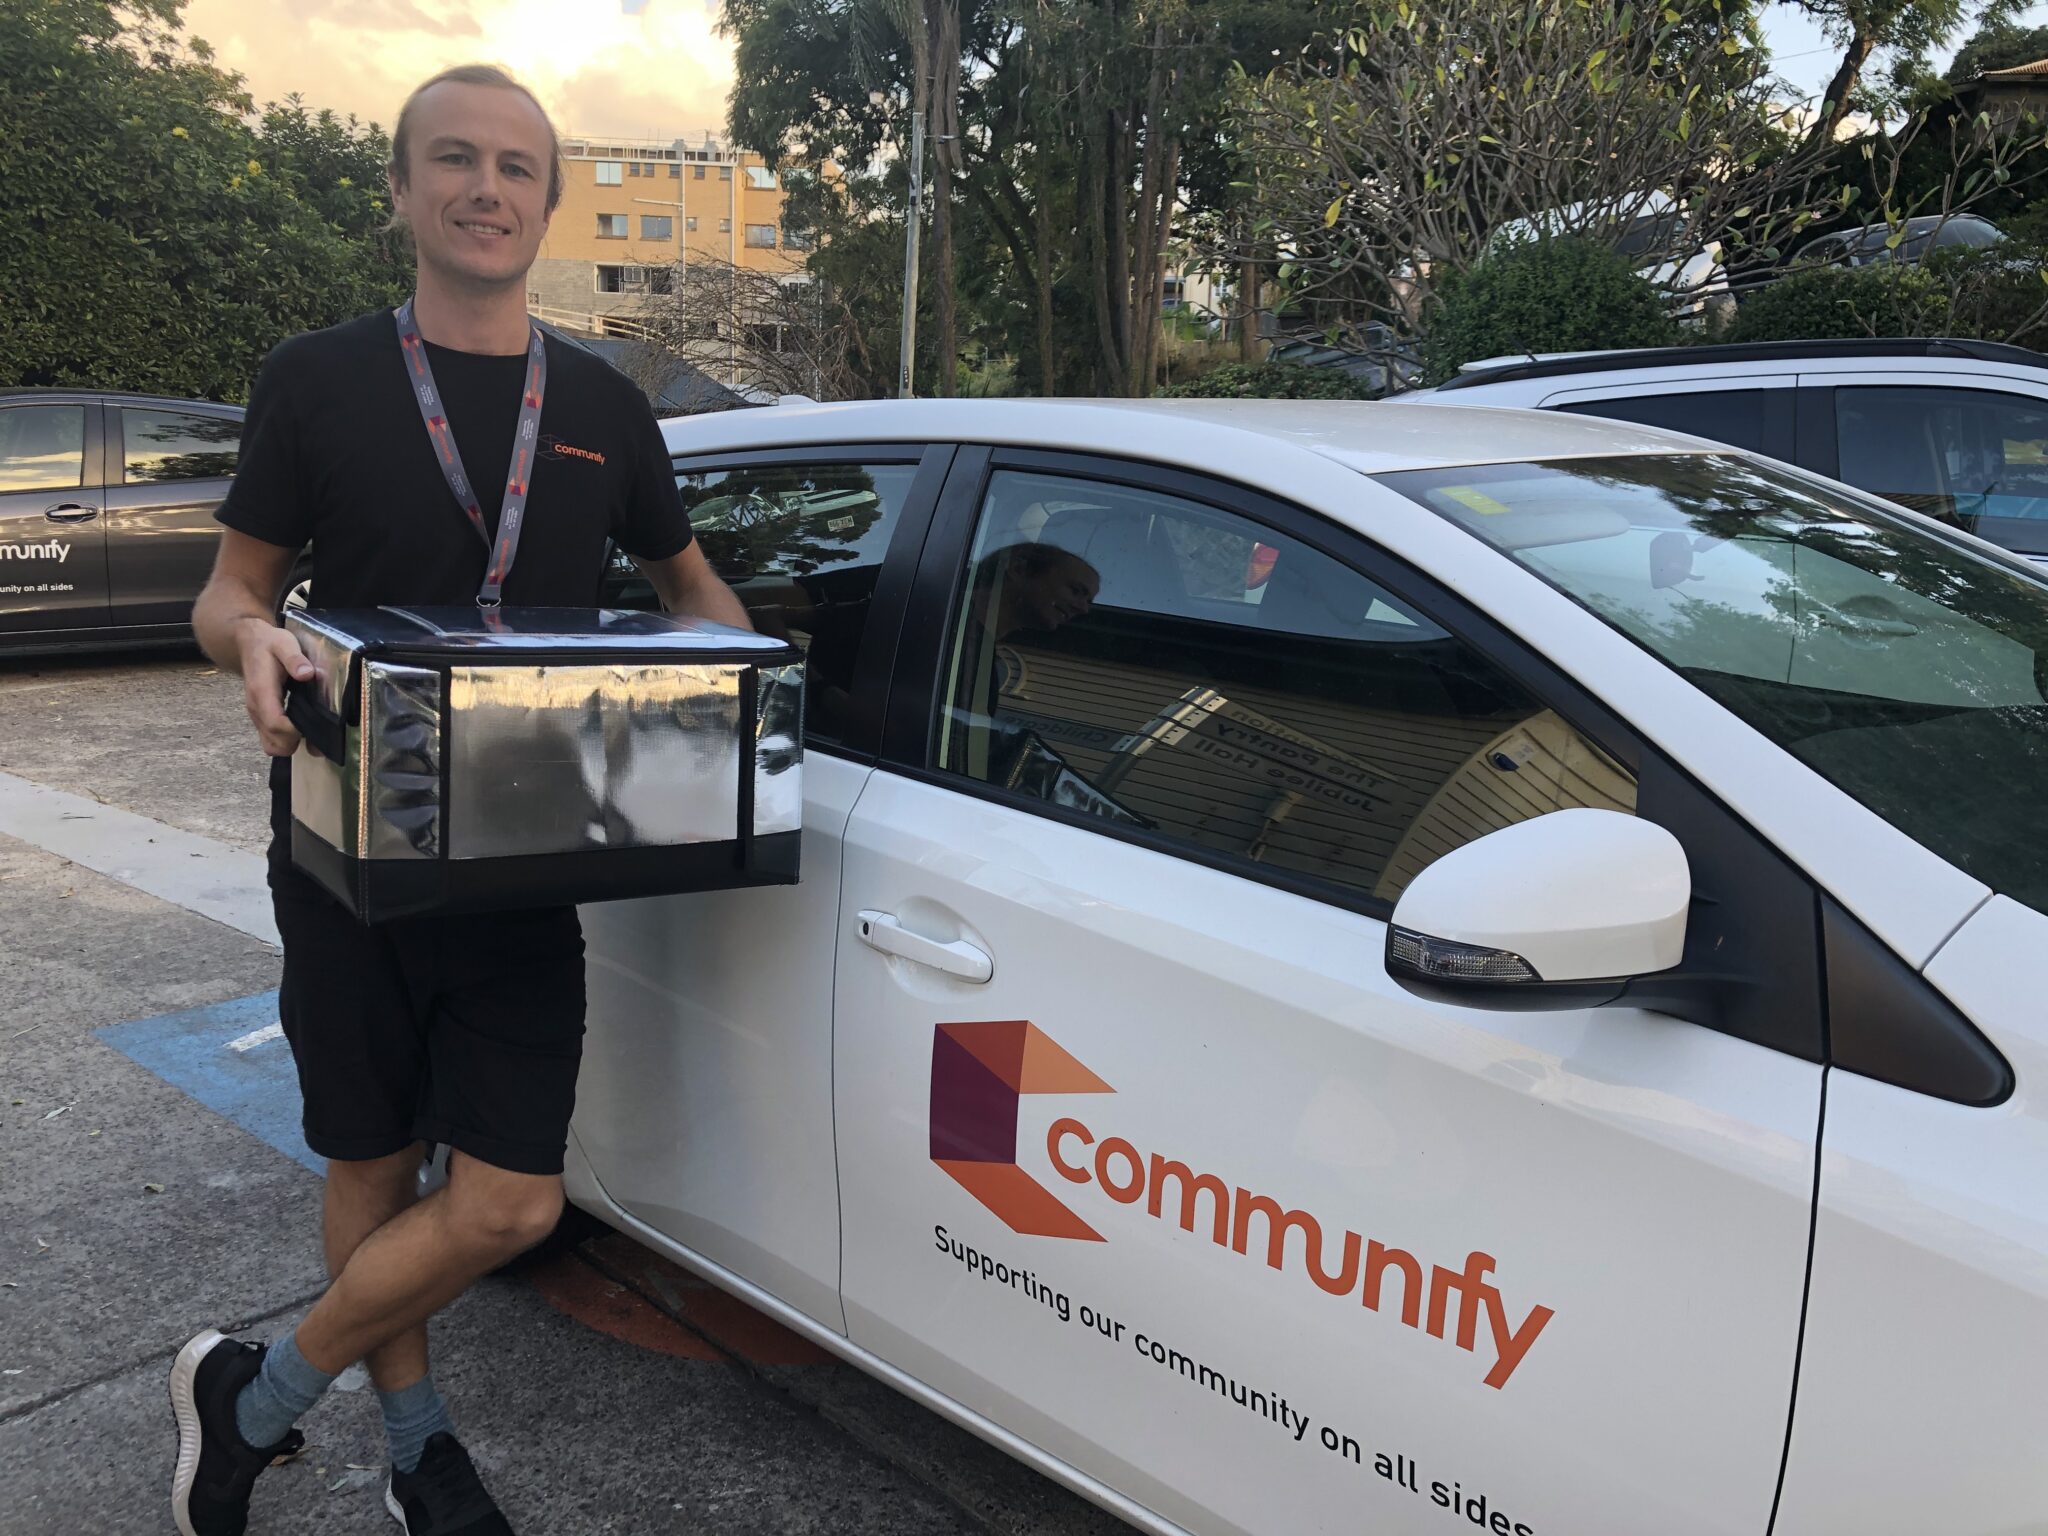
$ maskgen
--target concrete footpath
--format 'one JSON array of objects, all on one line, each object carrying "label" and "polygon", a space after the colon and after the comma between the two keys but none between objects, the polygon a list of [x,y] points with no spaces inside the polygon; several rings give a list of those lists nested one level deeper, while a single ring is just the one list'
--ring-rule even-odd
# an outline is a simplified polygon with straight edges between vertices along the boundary
[{"label": "concrete footpath", "polygon": [[[239,685],[191,653],[110,661],[0,662],[0,1514],[0,1536],[120,1536],[171,1531],[166,1495],[174,1448],[164,1377],[178,1345],[209,1323],[261,1339],[289,1326],[320,1291],[318,1162],[297,1142],[297,1094],[269,1002],[279,971],[257,883],[265,829],[259,763],[241,713]],[[1109,1536],[1123,1525],[634,1243],[609,1233],[481,1284],[434,1323],[437,1370],[472,1453],[522,1533],[985,1532]],[[251,1533],[383,1532],[384,1451],[374,1395],[353,1371],[306,1422],[307,1454],[259,1482]]]}]

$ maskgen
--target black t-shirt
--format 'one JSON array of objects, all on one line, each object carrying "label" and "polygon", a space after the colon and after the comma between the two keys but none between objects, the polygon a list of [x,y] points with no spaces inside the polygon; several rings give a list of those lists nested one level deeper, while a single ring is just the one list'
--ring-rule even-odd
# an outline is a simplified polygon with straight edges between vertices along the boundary
[{"label": "black t-shirt", "polygon": [[[487,549],[446,482],[414,396],[388,308],[329,329],[293,337],[272,350],[251,393],[236,474],[217,518],[229,528],[294,551],[313,546],[311,601],[321,607],[461,605],[473,602],[486,570]],[[506,605],[591,606],[599,598],[607,541],[644,560],[663,560],[688,547],[693,535],[651,407],[637,386],[596,356],[550,337],[540,439],[517,556],[502,591]],[[491,530],[495,535],[517,424],[526,357],[467,354],[428,344],[428,354],[450,428]],[[271,764],[274,832],[288,842],[289,758]],[[274,873],[283,850],[273,847]]]},{"label": "black t-shirt", "polygon": [[[313,547],[312,601],[320,607],[462,604],[475,600],[488,554],[442,474],[412,391],[390,310],[382,310],[330,329],[290,338],[270,353],[251,395],[235,477],[218,519],[232,529],[285,548]],[[590,606],[599,594],[607,539],[643,560],[665,560],[687,547],[692,535],[659,430],[644,394],[606,362],[551,337],[540,437],[517,558],[502,591],[507,605]],[[429,343],[427,350],[453,436],[494,535],[517,425],[526,358],[459,353]]]}]

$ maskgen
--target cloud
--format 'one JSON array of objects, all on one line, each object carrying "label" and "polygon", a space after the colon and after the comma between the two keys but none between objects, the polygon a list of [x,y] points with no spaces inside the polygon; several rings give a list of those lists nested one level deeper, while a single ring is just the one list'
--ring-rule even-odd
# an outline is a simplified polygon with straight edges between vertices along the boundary
[{"label": "cloud", "polygon": [[732,46],[716,32],[714,11],[701,0],[644,0],[636,14],[623,11],[622,0],[227,0],[190,0],[185,17],[190,34],[210,42],[224,66],[242,73],[259,103],[299,92],[314,109],[325,107],[390,126],[412,85],[441,69],[464,61],[501,63],[533,89],[565,134],[665,137],[722,124],[732,77]]}]

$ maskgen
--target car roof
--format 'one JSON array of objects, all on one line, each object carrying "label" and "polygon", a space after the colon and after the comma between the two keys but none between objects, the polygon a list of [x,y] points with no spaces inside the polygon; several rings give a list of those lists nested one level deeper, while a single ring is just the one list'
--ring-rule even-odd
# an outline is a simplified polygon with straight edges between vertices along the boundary
[{"label": "car roof", "polygon": [[1797,360],[1921,357],[1963,359],[2048,370],[2048,354],[2015,345],[1957,338],[1858,338],[1833,340],[1709,344],[1549,355],[1477,366],[1438,387],[1438,393],[1515,380],[1604,372],[1626,369]]},{"label": "car roof", "polygon": [[1180,465],[1245,479],[1262,461],[1291,452],[1311,454],[1366,474],[1474,464],[1670,453],[1731,452],[1727,447],[1633,423],[1526,410],[1479,408],[1450,412],[1421,405],[1373,402],[1185,399],[1131,400],[1069,399],[886,400],[826,404],[792,399],[774,406],[668,419],[660,426],[674,456],[813,446],[948,442],[1101,453]]},{"label": "car roof", "polygon": [[58,399],[89,399],[120,403],[178,408],[199,408],[245,415],[245,407],[224,402],[101,389],[88,386],[0,386],[0,402],[39,398]]}]

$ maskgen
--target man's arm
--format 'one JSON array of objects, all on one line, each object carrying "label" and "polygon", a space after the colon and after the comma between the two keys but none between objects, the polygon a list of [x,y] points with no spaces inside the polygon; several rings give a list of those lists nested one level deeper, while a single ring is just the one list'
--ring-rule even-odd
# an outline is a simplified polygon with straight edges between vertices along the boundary
[{"label": "man's arm", "polygon": [[640,562],[667,611],[682,616],[703,619],[743,629],[754,628],[742,603],[711,567],[698,544],[693,541],[677,554],[665,560]]},{"label": "man's arm", "polygon": [[275,623],[276,605],[294,557],[294,551],[231,529],[223,529],[213,572],[194,606],[193,626],[201,647],[217,665],[244,678],[246,710],[267,754],[288,757],[299,745],[300,735],[284,716],[283,701],[288,680],[309,680],[315,670],[293,637]]}]

